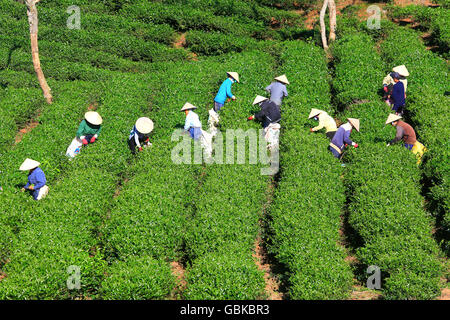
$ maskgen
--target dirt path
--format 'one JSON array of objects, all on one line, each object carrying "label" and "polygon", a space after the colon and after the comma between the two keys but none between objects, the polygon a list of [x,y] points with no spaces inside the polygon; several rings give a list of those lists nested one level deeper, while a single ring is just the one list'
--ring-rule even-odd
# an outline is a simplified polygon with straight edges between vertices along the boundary
[{"label": "dirt path", "polygon": [[[39,125],[39,121],[35,120],[31,120],[26,124],[24,128],[20,129],[15,138],[15,145],[16,145],[21,142],[24,136],[25,135],[31,131]],[[40,112],[35,118],[35,119],[39,118],[40,114]]]},{"label": "dirt path", "polygon": [[172,271],[173,276],[176,277],[177,281],[177,285],[173,289],[170,299],[173,300],[177,300],[181,299],[181,295],[184,290],[185,290],[187,283],[185,279],[185,269],[182,264],[176,261],[172,261],[170,265],[171,265]]},{"label": "dirt path", "polygon": [[283,300],[283,293],[280,292],[280,281],[271,275],[273,274],[272,267],[269,262],[269,259],[261,238],[258,238],[255,242],[255,251],[253,255],[255,259],[258,269],[264,272],[264,279],[266,284],[265,291],[268,297],[267,300]]},{"label": "dirt path", "polygon": [[446,288],[442,290],[441,295],[438,299],[439,300],[450,300],[450,289],[448,288]]}]

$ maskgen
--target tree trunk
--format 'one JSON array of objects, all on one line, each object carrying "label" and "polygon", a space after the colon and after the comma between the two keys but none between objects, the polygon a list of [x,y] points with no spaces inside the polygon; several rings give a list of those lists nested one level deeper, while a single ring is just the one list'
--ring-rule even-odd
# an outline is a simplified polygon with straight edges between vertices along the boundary
[{"label": "tree trunk", "polygon": [[323,6],[320,12],[320,17],[319,15],[320,21],[320,25],[322,42],[324,50],[327,51],[328,51],[328,47],[326,33],[326,28],[324,19],[327,7],[328,7],[329,0],[324,0]]},{"label": "tree trunk", "polygon": [[336,7],[335,0],[329,0],[328,7],[329,5],[330,17],[330,25],[329,42],[335,41],[336,37]]},{"label": "tree trunk", "polygon": [[38,42],[38,15],[36,5],[40,0],[26,0],[27,10],[28,19],[30,28],[30,37],[31,43],[32,59],[35,71],[40,85],[47,103],[52,104],[52,99],[51,90],[48,85],[41,67],[39,55]]}]

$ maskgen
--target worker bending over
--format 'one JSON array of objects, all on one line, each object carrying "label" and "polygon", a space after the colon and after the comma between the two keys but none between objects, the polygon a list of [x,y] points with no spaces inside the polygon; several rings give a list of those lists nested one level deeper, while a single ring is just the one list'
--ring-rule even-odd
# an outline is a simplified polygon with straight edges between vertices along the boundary
[{"label": "worker bending over", "polygon": [[253,105],[259,104],[261,111],[252,116],[248,117],[248,120],[256,120],[261,122],[264,128],[268,127],[271,123],[278,123],[281,119],[281,115],[279,105],[265,97],[259,95],[254,99]]},{"label": "worker bending over", "polygon": [[228,97],[229,98],[233,100],[236,100],[236,98],[232,93],[231,88],[233,83],[238,82],[239,84],[239,74],[235,72],[227,72],[228,78],[224,81],[220,87],[218,92],[214,100],[214,110],[215,112],[219,112],[220,110],[224,105]]},{"label": "worker bending over", "polygon": [[332,139],[330,144],[329,149],[333,154],[336,158],[340,159],[342,156],[344,147],[347,145],[351,145],[355,148],[357,148],[358,144],[354,142],[350,139],[350,135],[354,127],[359,133],[360,123],[359,119],[347,118],[348,122],[340,126],[336,133]]},{"label": "worker bending over", "polygon": [[149,135],[152,131],[154,127],[153,121],[146,117],[140,117],[136,122],[133,128],[130,132],[128,143],[130,149],[132,154],[136,154],[136,149],[142,152],[144,147],[148,147],[152,145],[149,140]]},{"label": "worker bending over", "polygon": [[101,116],[96,112],[90,111],[85,114],[85,119],[81,122],[77,131],[76,136],[81,141],[83,145],[87,145],[90,143],[94,143],[98,137],[101,131],[101,125],[103,121]]},{"label": "worker bending over", "polygon": [[403,140],[404,144],[404,147],[413,152],[417,156],[418,160],[418,165],[421,161],[421,159],[426,149],[416,138],[416,134],[412,126],[405,122],[399,119],[403,118],[398,115],[390,114],[387,119],[386,124],[390,124],[396,128],[396,134],[395,138],[386,145],[389,146]]},{"label": "worker bending over", "polygon": [[337,130],[337,126],[335,120],[326,112],[318,109],[312,108],[310,113],[309,115],[309,119],[314,118],[314,120],[319,121],[319,125],[315,127],[310,129],[311,132],[315,132],[320,130],[325,127],[326,132],[326,136],[331,140],[334,136],[335,135]]},{"label": "worker bending over", "polygon": [[274,82],[273,82],[268,86],[264,89],[269,93],[270,93],[270,100],[279,106],[281,106],[283,98],[288,96],[286,85],[290,83],[289,82],[286,76],[287,75],[281,75],[283,76],[276,77]]},{"label": "worker bending over", "polygon": [[34,160],[30,159],[26,159],[22,164],[18,170],[25,171],[29,171],[28,178],[28,183],[20,190],[23,192],[26,190],[32,191],[34,200],[40,200],[44,198],[48,193],[49,189],[46,183],[46,177],[43,171],[39,167],[40,163]]},{"label": "worker bending over", "polygon": [[[385,101],[388,105],[392,105],[392,101],[389,97],[392,93],[393,86],[395,85],[395,82],[391,75],[393,73],[389,73],[383,80],[383,89],[385,93],[384,96]],[[405,65],[400,65],[402,66],[397,66],[392,69],[392,72],[395,73],[395,72],[399,74],[399,81],[403,83],[405,92],[406,94],[407,86],[407,81],[406,77],[408,77],[409,73]]]},{"label": "worker bending over", "polygon": [[197,108],[197,107],[187,102],[180,111],[184,112],[186,116],[185,124],[184,127],[185,131],[189,133],[192,139],[196,141],[200,141],[202,147],[206,158],[210,158],[212,155],[212,143],[213,135],[207,132],[202,130],[202,126],[198,116],[193,110]]}]

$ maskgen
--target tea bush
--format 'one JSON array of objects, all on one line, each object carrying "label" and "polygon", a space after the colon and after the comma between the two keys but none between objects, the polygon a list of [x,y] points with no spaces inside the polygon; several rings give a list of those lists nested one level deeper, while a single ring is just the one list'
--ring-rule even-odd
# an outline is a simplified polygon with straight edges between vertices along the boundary
[{"label": "tea bush", "polygon": [[[450,172],[448,166],[448,159],[449,141],[445,137],[449,136],[448,122],[449,98],[446,94],[449,90],[448,79],[448,69],[445,62],[426,49],[423,43],[418,39],[418,35],[412,31],[397,27],[394,33],[388,35],[381,47],[383,56],[390,65],[405,64],[410,72],[408,87],[408,97],[406,107],[409,117],[415,125],[419,140],[427,147],[428,151],[425,155],[422,168],[430,188],[431,209],[436,216],[443,216],[444,234],[449,234],[450,226],[447,222],[450,202],[448,192],[450,177]],[[444,244],[448,253],[448,245]],[[400,42],[402,49],[397,47]]]},{"label": "tea bush", "polygon": [[[352,106],[344,112],[343,117],[352,117],[361,119],[361,134],[353,133],[354,139],[362,145],[346,157],[351,163],[345,176],[345,182],[349,204],[349,223],[361,239],[362,245],[357,251],[357,259],[365,265],[377,265],[383,273],[383,296],[387,299],[431,299],[439,294],[439,279],[442,273],[442,267],[439,260],[439,251],[431,235],[431,221],[422,207],[422,198],[420,194],[420,172],[416,164],[415,156],[400,145],[388,147],[384,145],[395,135],[393,127],[383,125],[390,111],[388,106],[381,102],[374,101]],[[339,78],[357,77],[361,70],[373,70],[378,75],[382,75],[379,59],[374,59],[375,43],[362,36],[360,41],[354,41],[347,49],[347,54],[338,54],[346,51],[334,50],[340,62],[347,66],[346,73],[338,73],[339,63],[336,67],[336,81],[342,83]],[[368,80],[367,88],[375,88],[382,82],[381,78]],[[336,43],[336,47],[348,45],[344,38]],[[355,90],[350,85],[340,88],[343,92]],[[365,87],[357,87],[356,91],[364,91]],[[350,39],[355,39],[354,35],[349,35]],[[416,259],[421,256],[421,263]],[[360,67],[349,67],[353,64]],[[404,286],[406,280],[409,286]]]},{"label": "tea bush", "polygon": [[288,293],[290,299],[339,299],[346,298],[350,291],[352,275],[349,265],[344,261],[345,252],[339,245],[340,214],[344,203],[344,187],[340,179],[342,170],[339,164],[327,149],[329,143],[324,134],[309,134],[312,122],[307,119],[311,108],[317,108],[331,112],[330,103],[330,90],[327,80],[329,76],[324,54],[320,48],[301,42],[289,42],[281,58],[282,63],[281,70],[287,74],[291,83],[288,87],[289,97],[282,107],[283,111],[281,145],[281,160],[282,167],[280,179],[270,211],[271,221],[269,221],[272,245],[270,250],[280,262],[288,268]]}]

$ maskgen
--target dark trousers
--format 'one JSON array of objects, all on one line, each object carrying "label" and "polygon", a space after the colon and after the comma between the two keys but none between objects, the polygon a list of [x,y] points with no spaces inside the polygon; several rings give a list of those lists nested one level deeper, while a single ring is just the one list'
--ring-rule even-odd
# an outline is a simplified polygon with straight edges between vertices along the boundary
[{"label": "dark trousers", "polygon": [[333,138],[336,132],[337,131],[329,131],[331,132],[327,132],[326,135],[330,140],[330,142]]},{"label": "dark trousers", "polygon": [[137,145],[135,141],[134,136],[133,138],[128,140],[128,145],[132,153],[132,154],[136,154],[136,151]]}]

